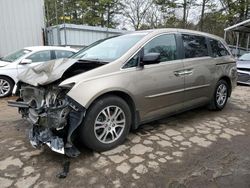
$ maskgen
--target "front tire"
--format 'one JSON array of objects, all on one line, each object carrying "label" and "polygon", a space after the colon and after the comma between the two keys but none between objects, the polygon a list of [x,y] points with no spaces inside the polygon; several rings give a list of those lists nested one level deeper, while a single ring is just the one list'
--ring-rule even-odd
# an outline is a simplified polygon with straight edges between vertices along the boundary
[{"label": "front tire", "polygon": [[81,139],[86,146],[91,149],[97,151],[105,151],[113,148],[121,144],[125,141],[126,137],[129,132],[131,124],[131,113],[130,109],[128,105],[124,100],[119,97],[111,95],[108,95],[96,100],[87,111],[85,118],[81,127]]},{"label": "front tire", "polygon": [[4,76],[0,76],[0,98],[6,97],[11,95],[14,85],[14,82],[9,78]]},{"label": "front tire", "polygon": [[219,80],[216,85],[216,88],[213,97],[210,102],[209,107],[210,110],[222,110],[225,106],[227,102],[229,94],[229,87],[228,83],[224,80]]}]

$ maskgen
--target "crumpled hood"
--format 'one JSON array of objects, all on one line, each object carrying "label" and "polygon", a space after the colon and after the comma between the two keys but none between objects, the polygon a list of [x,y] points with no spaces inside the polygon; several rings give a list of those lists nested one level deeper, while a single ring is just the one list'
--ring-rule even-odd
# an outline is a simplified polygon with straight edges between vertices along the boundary
[{"label": "crumpled hood", "polygon": [[250,69],[250,61],[237,61],[237,68],[243,68]]},{"label": "crumpled hood", "polygon": [[10,64],[9,62],[4,61],[0,61],[0,67],[3,67]]},{"label": "crumpled hood", "polygon": [[43,63],[29,68],[18,75],[18,79],[23,82],[34,86],[43,85],[45,85],[53,82],[61,78],[64,72],[78,60],[74,59],[56,59],[58,60],[54,60]]}]

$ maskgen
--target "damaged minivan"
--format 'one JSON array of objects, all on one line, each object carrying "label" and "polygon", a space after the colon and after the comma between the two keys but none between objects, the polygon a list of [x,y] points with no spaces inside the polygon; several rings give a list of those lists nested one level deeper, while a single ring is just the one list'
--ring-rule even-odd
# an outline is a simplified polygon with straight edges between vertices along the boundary
[{"label": "damaged minivan", "polygon": [[56,60],[33,67],[19,75],[20,82],[16,85],[16,92],[20,97],[15,101],[9,101],[9,106],[18,107],[20,114],[31,123],[29,138],[31,143],[35,148],[45,143],[54,151],[71,156],[77,156],[79,151],[74,144],[75,139],[80,139],[85,146],[96,151],[106,151],[123,143],[130,130],[135,129],[140,125],[166,116],[201,106],[206,106],[214,110],[222,110],[231,94],[232,90],[236,85],[237,75],[236,64],[224,40],[216,36],[200,32],[178,29],[158,29],[154,30],[138,31],[101,40],[80,51],[69,59]]}]

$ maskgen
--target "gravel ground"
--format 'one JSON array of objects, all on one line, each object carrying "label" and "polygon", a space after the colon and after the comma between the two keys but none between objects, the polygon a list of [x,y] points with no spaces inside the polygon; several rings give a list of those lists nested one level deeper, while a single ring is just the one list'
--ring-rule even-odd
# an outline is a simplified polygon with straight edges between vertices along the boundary
[{"label": "gravel ground", "polygon": [[225,109],[219,112],[213,112],[203,108],[197,109],[141,126],[138,130],[129,134],[128,138],[124,144],[110,151],[100,153],[96,153],[83,148],[81,150],[81,154],[78,158],[70,159],[70,169],[67,178],[61,180],[55,176],[62,170],[62,165],[66,158],[62,155],[50,151],[46,146],[39,150],[32,148],[27,138],[27,128],[29,124],[24,120],[22,120],[16,109],[7,106],[7,99],[0,99],[0,180],[1,188],[8,187],[62,187],[138,187],[178,187],[182,188],[189,187],[234,187],[239,188],[250,187],[250,91],[250,87],[238,86],[234,91]]}]

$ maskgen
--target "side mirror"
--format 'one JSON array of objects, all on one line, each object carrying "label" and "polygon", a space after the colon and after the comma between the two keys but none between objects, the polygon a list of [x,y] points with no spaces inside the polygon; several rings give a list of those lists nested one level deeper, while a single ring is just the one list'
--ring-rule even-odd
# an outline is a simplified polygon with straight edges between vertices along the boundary
[{"label": "side mirror", "polygon": [[32,60],[30,59],[24,59],[19,63],[22,64],[28,64],[32,63]]},{"label": "side mirror", "polygon": [[159,63],[160,61],[160,53],[149,53],[143,56],[142,61],[144,65],[151,64]]}]

